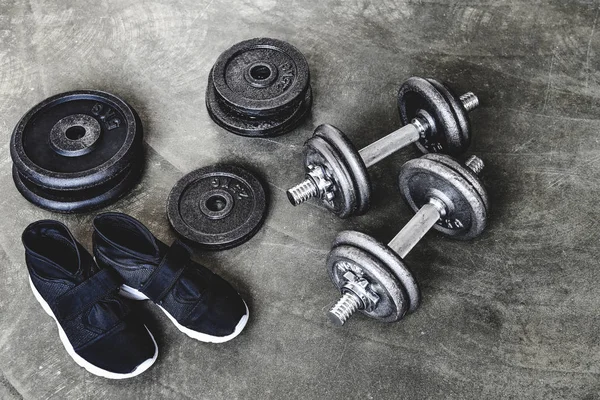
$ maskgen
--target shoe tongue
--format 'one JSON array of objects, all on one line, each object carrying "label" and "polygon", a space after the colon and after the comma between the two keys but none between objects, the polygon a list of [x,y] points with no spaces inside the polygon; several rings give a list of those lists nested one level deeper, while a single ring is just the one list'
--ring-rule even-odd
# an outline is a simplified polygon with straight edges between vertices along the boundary
[{"label": "shoe tongue", "polygon": [[81,282],[86,280],[99,271],[99,269],[90,253],[85,250],[80,244],[77,244],[79,249],[79,264],[75,277]]},{"label": "shoe tongue", "polygon": [[79,252],[79,257],[61,264],[53,263],[44,267],[44,276],[58,279],[62,279],[74,282],[78,284],[88,279],[97,272],[99,271],[92,257],[81,245],[77,244]]},{"label": "shoe tongue", "polygon": [[122,258],[124,262],[128,259],[153,263],[159,262],[169,248],[154,236],[141,222],[130,216],[118,213],[106,213],[98,216],[94,219],[94,223],[95,235],[98,235],[97,245],[105,251],[115,257]]},{"label": "shoe tongue", "polygon": [[164,243],[157,239],[154,239],[155,249],[156,247],[156,252],[154,256],[154,262],[158,264],[160,264],[170,249],[170,247]]},{"label": "shoe tongue", "polygon": [[24,234],[24,244],[34,257],[30,260],[40,275],[48,278],[63,279],[69,281],[82,282],[95,273],[98,269],[92,257],[82,245],[78,243],[67,228],[53,221],[46,222],[44,221]]}]

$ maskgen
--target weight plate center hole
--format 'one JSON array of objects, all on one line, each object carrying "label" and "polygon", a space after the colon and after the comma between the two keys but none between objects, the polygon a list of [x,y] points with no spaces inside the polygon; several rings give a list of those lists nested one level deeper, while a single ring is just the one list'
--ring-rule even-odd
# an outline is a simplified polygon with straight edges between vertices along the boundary
[{"label": "weight plate center hole", "polygon": [[270,77],[271,75],[271,70],[268,66],[263,64],[253,66],[250,70],[250,74],[254,79],[259,80],[264,80]]},{"label": "weight plate center hole", "polygon": [[235,201],[232,195],[224,189],[214,189],[206,192],[201,195],[199,201],[199,206],[202,213],[210,219],[215,220],[227,217],[231,212],[235,205]]},{"label": "weight plate center hole", "polygon": [[269,87],[275,83],[278,75],[278,71],[276,66],[268,62],[262,61],[253,64],[246,68],[244,74],[246,81],[250,83],[251,86],[258,88],[264,88]]},{"label": "weight plate center hole", "polygon": [[217,212],[222,211],[227,205],[227,199],[220,195],[213,195],[206,200],[206,206],[210,211]]},{"label": "weight plate center hole", "polygon": [[66,137],[70,140],[76,141],[84,137],[86,133],[86,129],[82,126],[73,126],[68,128],[65,132]]}]

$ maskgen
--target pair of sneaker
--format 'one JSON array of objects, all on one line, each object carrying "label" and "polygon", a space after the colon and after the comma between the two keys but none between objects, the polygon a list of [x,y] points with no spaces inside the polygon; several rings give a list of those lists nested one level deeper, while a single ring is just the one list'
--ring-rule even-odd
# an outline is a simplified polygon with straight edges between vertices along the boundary
[{"label": "pair of sneaker", "polygon": [[178,329],[193,338],[204,342],[221,343],[235,338],[246,325],[249,314],[246,304],[233,287],[222,278],[190,259],[190,249],[177,240],[170,247],[156,238],[141,222],[130,216],[118,213],[103,213],[94,218],[93,249],[94,257],[75,239],[67,227],[58,221],[46,220],[34,222],[25,229],[22,236],[31,288],[36,298],[43,308],[57,323],[60,338],[70,356],[81,366],[93,374],[114,379],[121,379],[136,376],[148,369],[157,360],[158,348],[151,333],[136,313],[131,300],[151,300],[165,313]]}]

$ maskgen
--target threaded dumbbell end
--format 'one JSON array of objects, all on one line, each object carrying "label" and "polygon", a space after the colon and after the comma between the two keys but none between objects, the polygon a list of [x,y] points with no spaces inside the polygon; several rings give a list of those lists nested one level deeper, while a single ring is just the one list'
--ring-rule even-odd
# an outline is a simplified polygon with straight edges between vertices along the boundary
[{"label": "threaded dumbbell end", "polygon": [[472,155],[466,160],[465,165],[470,169],[477,175],[479,175],[479,174],[484,167],[484,162],[478,157],[474,155]]},{"label": "threaded dumbbell end", "polygon": [[477,96],[472,92],[468,92],[464,94],[459,98],[463,106],[468,113],[479,106],[479,100]]},{"label": "threaded dumbbell end", "polygon": [[346,292],[330,310],[328,313],[328,315],[332,323],[339,326],[343,325],[354,312],[361,308],[362,303],[360,299],[354,294],[350,292]]},{"label": "threaded dumbbell end", "polygon": [[319,189],[312,179],[308,178],[302,182],[287,190],[287,195],[290,202],[295,206],[301,204],[311,198],[319,195]]}]

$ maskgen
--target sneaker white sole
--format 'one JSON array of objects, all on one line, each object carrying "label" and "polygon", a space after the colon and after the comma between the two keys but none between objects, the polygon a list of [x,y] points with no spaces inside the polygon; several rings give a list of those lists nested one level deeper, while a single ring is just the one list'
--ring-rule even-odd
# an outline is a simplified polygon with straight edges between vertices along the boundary
[{"label": "sneaker white sole", "polygon": [[[240,320],[236,326],[232,334],[225,336],[214,336],[195,331],[182,325],[166,310],[160,305],[156,304],[167,316],[180,331],[192,338],[203,342],[212,343],[223,343],[232,340],[240,334],[246,325],[249,318],[249,311],[245,302],[246,313]],[[140,291],[126,285],[122,285],[119,292],[124,297],[135,300],[150,300],[147,296]]]},{"label": "sneaker white sole", "polygon": [[134,377],[142,373],[152,366],[156,360],[158,355],[158,347],[153,336],[145,325],[144,326],[148,332],[155,346],[155,351],[153,357],[146,360],[136,367],[134,371],[130,373],[117,373],[104,370],[92,364],[77,354],[68,339],[65,333],[55,316],[50,307],[37,290],[29,277],[29,283],[35,297],[46,313],[54,319],[58,328],[60,338],[67,352],[76,363],[91,373],[95,375],[110,379],[125,379]]}]

